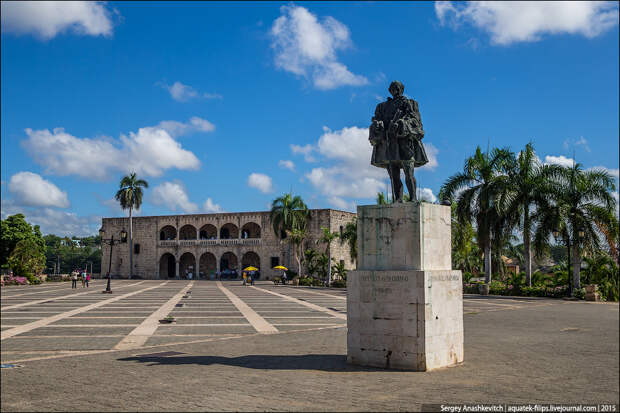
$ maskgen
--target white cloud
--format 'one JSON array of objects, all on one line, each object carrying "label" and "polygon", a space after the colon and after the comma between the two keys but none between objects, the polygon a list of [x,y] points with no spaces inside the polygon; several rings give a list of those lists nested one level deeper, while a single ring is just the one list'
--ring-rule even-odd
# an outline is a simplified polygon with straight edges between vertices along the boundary
[{"label": "white cloud", "polygon": [[619,179],[620,175],[620,173],[619,169],[613,169],[602,166],[596,166],[589,169],[594,170],[602,170],[606,172],[616,179]]},{"label": "white cloud", "polygon": [[306,162],[315,162],[316,160],[312,155],[312,153],[315,149],[312,145],[308,144],[302,146],[294,144],[291,144],[290,147],[293,154],[303,154]]},{"label": "white cloud", "polygon": [[272,179],[267,175],[259,173],[253,173],[249,175],[247,183],[249,186],[257,189],[263,193],[269,193],[273,191]]},{"label": "white cloud", "polygon": [[357,86],[367,84],[368,80],[364,76],[356,75],[349,71],[347,67],[338,61],[336,54],[337,50],[343,50],[352,46],[348,27],[330,16],[326,17],[319,21],[316,16],[303,7],[293,5],[281,6],[281,16],[274,21],[270,32],[272,39],[271,47],[275,50],[275,65],[279,68],[306,78],[311,77],[315,87],[323,90],[332,89],[346,85]]},{"label": "white cloud", "polygon": [[420,170],[426,170],[433,171],[438,165],[437,155],[439,151],[432,143],[428,142],[423,142],[424,147],[428,158],[428,163],[417,169]]},{"label": "white cloud", "polygon": [[591,152],[591,150],[588,144],[588,141],[582,136],[578,139],[567,139],[563,142],[563,146],[565,150],[569,149],[573,146],[583,146],[583,147],[587,152]]},{"label": "white cloud", "polygon": [[[166,125],[140,128],[137,133],[130,132],[129,136],[121,135],[119,141],[108,138],[78,138],[69,134],[62,128],[55,128],[51,133],[48,129],[39,130],[25,129],[28,139],[21,142],[37,163],[44,165],[46,173],[53,173],[59,175],[76,175],[91,179],[102,180],[106,179],[112,171],[128,172],[133,171],[144,176],[159,176],[166,170],[171,168],[199,170],[200,162],[194,154],[181,146],[164,127],[170,127],[170,120]],[[205,127],[198,122],[184,129],[177,127],[176,134],[183,129],[183,134],[190,128],[197,130]]]},{"label": "white cloud", "polygon": [[[129,210],[127,209],[123,210],[119,202],[114,198],[106,199],[102,199],[99,195],[95,193],[96,198],[97,197],[100,204],[108,208],[113,214],[118,215],[129,216]],[[132,216],[137,216],[141,215],[141,209],[132,209]]]},{"label": "white cloud", "polygon": [[171,136],[176,137],[184,135],[189,133],[196,132],[211,132],[215,130],[215,125],[208,121],[204,119],[194,116],[186,123],[175,121],[162,121],[156,126],[167,131]]},{"label": "white cloud", "polygon": [[2,219],[14,214],[21,213],[25,215],[27,221],[33,225],[39,225],[43,234],[54,234],[60,236],[87,236],[96,234],[101,225],[101,216],[92,215],[86,216],[79,216],[74,213],[46,207],[27,207],[15,205],[14,201],[2,199],[1,210],[1,214]]},{"label": "white cloud", "polygon": [[66,192],[62,191],[55,185],[49,181],[45,180],[40,175],[30,172],[23,171],[15,174],[10,179],[8,187],[9,191],[13,194],[18,205],[27,206],[36,206],[68,208],[70,205]]},{"label": "white cloud", "polygon": [[[387,186],[384,180],[388,176],[384,169],[376,168],[377,172],[365,170],[353,170],[346,166],[336,166],[329,168],[315,168],[305,175],[312,185],[324,195],[331,197],[372,198],[376,197],[377,192],[385,191]],[[382,177],[376,176],[368,176],[370,171],[371,175],[379,175]]]},{"label": "white cloud", "polygon": [[540,40],[543,34],[579,34],[589,38],[595,37],[618,24],[618,7],[616,2],[562,1],[547,1],[533,2],[525,1],[505,2],[475,1],[459,4],[448,1],[436,1],[435,6],[435,12],[442,26],[447,24],[455,28],[466,22],[490,34],[492,44],[507,45],[517,42],[532,42]]},{"label": "white cloud", "polygon": [[428,188],[420,188],[418,187],[416,193],[417,191],[417,199],[427,201],[433,203],[437,200],[436,196],[433,194],[432,189]]},{"label": "white cloud", "polygon": [[558,156],[546,155],[548,156],[545,156],[544,164],[555,164],[567,167],[572,167],[574,162],[573,158],[568,158],[562,155]]},{"label": "white cloud", "polygon": [[203,204],[203,211],[209,213],[217,213],[224,212],[223,208],[218,204],[214,203],[211,198],[207,198],[207,199]]},{"label": "white cloud", "polygon": [[59,33],[70,30],[78,34],[96,36],[100,35],[111,36],[113,26],[110,16],[110,11],[106,9],[105,4],[100,2],[82,1],[1,1],[1,14],[2,32],[6,32],[18,34],[32,34],[43,39],[51,39]]},{"label": "white cloud", "polygon": [[341,198],[336,196],[333,196],[328,198],[328,202],[336,208],[338,209],[347,211],[356,212],[356,208],[357,204],[355,202],[351,201],[349,202]]},{"label": "white cloud", "polygon": [[151,198],[151,202],[156,205],[164,206],[171,211],[176,211],[178,207],[182,211],[188,213],[196,213],[198,210],[198,205],[190,201],[185,188],[180,182],[165,182],[153,188]]},{"label": "white cloud", "polygon": [[279,166],[280,167],[284,169],[290,169],[288,170],[293,171],[295,170],[295,166],[293,162],[289,160],[280,160],[278,164]]},{"label": "white cloud", "polygon": [[186,102],[190,100],[195,98],[216,99],[220,99],[223,97],[216,93],[200,93],[192,87],[184,84],[178,81],[177,81],[170,85],[159,83],[162,87],[168,90],[172,98],[177,101],[182,102]]}]

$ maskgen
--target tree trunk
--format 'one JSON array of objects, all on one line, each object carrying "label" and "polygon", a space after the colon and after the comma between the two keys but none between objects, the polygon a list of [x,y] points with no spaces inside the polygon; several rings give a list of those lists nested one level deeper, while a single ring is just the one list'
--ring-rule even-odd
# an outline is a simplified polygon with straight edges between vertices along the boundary
[{"label": "tree trunk", "polygon": [[129,211],[129,229],[130,247],[129,245],[130,251],[130,265],[129,278],[132,279],[133,277],[133,243],[132,222],[132,206],[130,206]]},{"label": "tree trunk", "polygon": [[580,276],[581,258],[579,248],[579,243],[574,241],[573,246],[573,291],[580,288]]},{"label": "tree trunk", "polygon": [[491,249],[490,242],[487,242],[487,244],[485,247],[484,256],[485,278],[485,282],[490,284],[491,280],[491,274],[492,276],[491,268],[491,264],[492,260],[491,255]]},{"label": "tree trunk", "polygon": [[524,214],[524,228],[523,232],[524,250],[524,262],[526,278],[526,286],[531,287],[532,283],[531,252],[531,248],[530,235],[531,237],[530,229],[531,231],[530,225],[529,208],[526,204]]},{"label": "tree trunk", "polygon": [[332,246],[328,245],[328,275],[327,286],[329,287],[331,284],[331,247]]}]

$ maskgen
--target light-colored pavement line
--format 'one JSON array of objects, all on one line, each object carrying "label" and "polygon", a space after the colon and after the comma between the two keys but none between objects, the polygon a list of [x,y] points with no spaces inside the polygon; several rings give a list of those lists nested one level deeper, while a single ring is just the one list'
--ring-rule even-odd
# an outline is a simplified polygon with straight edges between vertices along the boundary
[{"label": "light-colored pavement line", "polygon": [[24,293],[19,294],[3,295],[1,298],[3,301],[8,299],[12,299],[18,297],[20,297],[26,295],[37,294],[53,292],[60,291],[66,291],[67,287],[58,288],[60,287],[58,286],[54,286],[53,288],[49,288],[44,290]]},{"label": "light-colored pavement line", "polygon": [[323,312],[327,313],[337,318],[345,320],[347,318],[346,314],[342,314],[325,307],[320,306],[309,302],[300,300],[296,298],[285,295],[271,291],[267,289],[261,288],[255,286],[251,286],[251,288],[254,288],[260,291],[266,292],[270,294],[278,296],[301,305]]},{"label": "light-colored pavement line", "polygon": [[[97,293],[101,294],[101,290],[90,290],[92,291],[87,291],[80,293],[74,294],[70,294],[58,297],[51,297],[44,299],[36,300],[0,308],[2,312],[8,310],[37,304],[52,300],[56,301],[57,300],[62,300],[72,298],[78,296],[89,294],[93,294]],[[122,287],[128,287],[140,284],[146,281],[141,281],[136,283],[134,283]],[[54,306],[48,306],[53,307]]]},{"label": "light-colored pavement line", "polygon": [[138,326],[133,330],[114,347],[114,349],[123,350],[138,348],[144,345],[148,339],[155,333],[159,325],[159,320],[165,317],[174,309],[176,305],[193,285],[195,281],[192,281],[150,315]]},{"label": "light-colored pavement line", "polygon": [[299,291],[299,287],[285,287],[287,288],[298,289],[299,292],[306,293],[314,294],[323,296],[327,296],[331,298],[334,298],[342,300],[346,300],[346,296],[336,296],[331,294],[314,291],[305,288]]},{"label": "light-colored pavement line", "polygon": [[[132,292],[105,300],[101,301],[52,316],[44,318],[34,322],[23,325],[7,330],[0,332],[0,341],[4,340],[10,337],[38,328],[46,326],[56,321],[70,317],[74,315],[88,311],[95,308],[100,307],[109,303],[121,300],[121,299],[160,287],[168,283],[166,282],[150,287],[145,288]],[[141,282],[130,285],[135,285],[143,282]]]},{"label": "light-colored pavement line", "polygon": [[219,281],[217,281],[217,286],[229,299],[247,320],[256,330],[258,332],[262,334],[267,334],[278,333],[278,329],[268,322],[250,307],[242,300],[228,289]]}]

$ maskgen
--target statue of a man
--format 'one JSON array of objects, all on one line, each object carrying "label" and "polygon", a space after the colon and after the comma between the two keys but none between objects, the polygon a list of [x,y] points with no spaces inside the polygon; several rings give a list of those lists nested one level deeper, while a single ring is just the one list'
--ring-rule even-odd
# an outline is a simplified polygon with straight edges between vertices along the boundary
[{"label": "statue of a man", "polygon": [[389,91],[393,98],[388,97],[387,101],[378,104],[369,131],[369,139],[373,147],[371,164],[378,167],[386,168],[390,178],[395,202],[403,202],[403,187],[400,177],[400,170],[403,169],[409,196],[412,201],[416,199],[416,181],[414,177],[414,168],[419,167],[427,163],[428,159],[421,141],[424,135],[418,104],[415,100],[406,98],[403,94],[405,85],[398,81],[393,81],[389,87]]}]

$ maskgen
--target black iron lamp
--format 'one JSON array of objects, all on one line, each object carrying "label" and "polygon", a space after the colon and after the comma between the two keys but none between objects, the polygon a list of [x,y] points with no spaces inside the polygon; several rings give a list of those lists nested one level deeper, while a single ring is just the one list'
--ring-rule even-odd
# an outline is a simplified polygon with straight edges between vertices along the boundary
[{"label": "black iron lamp", "polygon": [[109,265],[107,275],[107,279],[108,279],[106,288],[107,289],[101,292],[104,293],[112,294],[111,285],[111,266],[112,258],[113,246],[122,242],[126,242],[127,238],[127,232],[123,229],[121,232],[121,240],[115,240],[113,233],[110,239],[104,238],[105,234],[105,230],[102,228],[99,229],[99,234],[101,238],[101,243],[104,244],[110,245]]}]

